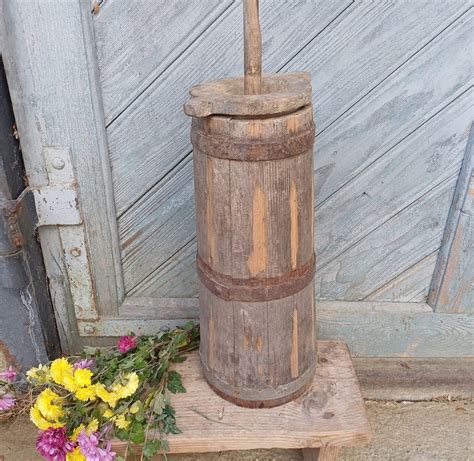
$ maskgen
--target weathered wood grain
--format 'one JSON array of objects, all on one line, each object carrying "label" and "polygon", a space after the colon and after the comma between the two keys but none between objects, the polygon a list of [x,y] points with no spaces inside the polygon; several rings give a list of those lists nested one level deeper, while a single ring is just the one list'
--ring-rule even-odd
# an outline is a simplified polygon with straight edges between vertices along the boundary
[{"label": "weathered wood grain", "polygon": [[[192,161],[190,157],[171,173],[160,183],[160,187],[143,197],[142,206],[135,207],[133,211],[119,218],[118,222],[121,245],[124,278],[126,292],[128,292],[145,279],[155,268],[158,264],[154,263],[157,259],[162,264],[170,258],[193,237],[195,232],[194,219],[194,207]],[[179,190],[179,194],[174,193]]]},{"label": "weathered wood grain", "polygon": [[474,124],[470,132],[469,140],[467,144],[462,167],[460,172],[452,205],[449,213],[439,257],[437,263],[429,293],[428,302],[434,307],[435,311],[453,312],[470,311],[474,308],[474,232],[473,228],[474,180],[473,168],[474,164]]},{"label": "weathered wood grain", "polygon": [[311,72],[313,76],[315,114],[319,132],[324,130],[340,116],[381,83],[442,31],[456,18],[471,7],[473,3],[460,0],[446,2],[419,0],[413,2],[402,0],[393,2],[356,2],[339,17],[333,27],[326,29],[320,34],[285,66],[283,70],[303,69]]},{"label": "weathered wood grain", "polygon": [[438,257],[438,251],[437,251],[423,258],[405,271],[376,290],[364,298],[364,301],[387,301],[410,302],[425,302],[432,277],[434,268]]},{"label": "weathered wood grain", "polygon": [[[231,404],[214,394],[203,378],[197,354],[193,354],[183,363],[178,365],[176,369],[183,375],[183,383],[188,392],[177,397],[171,396],[171,404],[176,411],[176,417],[180,422],[181,435],[176,436],[169,434],[170,453],[192,453],[250,449],[255,448],[285,448],[328,447],[348,446],[364,444],[370,441],[371,433],[365,409],[348,351],[344,344],[339,342],[325,341],[319,343],[320,361],[311,390],[299,399],[273,409],[244,409]],[[122,454],[126,444],[115,440],[113,447]]]},{"label": "weathered wood grain", "polygon": [[[317,327],[317,339],[330,339],[337,338],[348,343],[352,357],[469,357],[474,355],[472,333],[474,327],[472,315],[463,313],[434,313],[429,305],[422,303],[331,301],[318,301],[316,305]],[[94,323],[80,322],[81,328],[90,325],[96,327],[96,333],[101,336],[119,336],[133,331],[139,334],[155,334],[163,326],[171,327],[199,317],[198,299],[179,299],[161,300],[154,298],[142,301],[139,297],[135,302],[132,298],[129,302],[133,313],[128,318],[123,315],[119,318],[103,320]],[[183,318],[178,320],[172,312],[183,312]]]},{"label": "weathered wood grain", "polygon": [[134,297],[137,293],[141,296],[149,297],[154,296],[158,298],[167,297],[179,297],[185,299],[197,296],[196,254],[196,240],[192,239],[175,253],[154,271],[152,272],[136,286],[128,292],[128,296]]},{"label": "weathered wood grain", "polygon": [[170,320],[183,319],[197,319],[199,315],[198,302],[197,298],[168,298],[146,297],[129,297],[125,299],[120,308],[120,316],[124,318],[158,318]]},{"label": "weathered wood grain", "polygon": [[[461,214],[451,248],[451,255],[447,266],[443,284],[440,288],[437,305],[435,311],[464,312],[471,312],[474,308],[474,243],[473,232],[474,228],[472,212],[463,211]],[[471,184],[471,196],[474,187]]]},{"label": "weathered wood grain", "polygon": [[317,333],[317,338],[324,338],[345,339],[353,357],[453,357],[472,356],[474,352],[472,333],[474,326],[474,317],[468,314],[450,314],[426,312],[426,308],[422,304],[408,303],[404,313],[399,303],[387,303],[376,306],[372,303],[340,302],[317,303],[318,326]]},{"label": "weathered wood grain", "polygon": [[[415,55],[356,105],[349,110],[317,138],[315,153],[316,195],[316,204],[321,204],[348,182],[352,180],[374,162],[448,104],[467,90],[472,84],[472,63],[468,57],[472,39],[472,13],[465,14]],[[440,62],[456,62],[455,73],[452,66],[440,66]]]},{"label": "weathered wood grain", "polygon": [[[155,186],[166,173],[179,161],[191,151],[189,140],[189,120],[181,111],[181,105],[186,99],[186,94],[191,85],[228,75],[242,75],[242,62],[241,58],[242,42],[241,23],[242,13],[240,5],[235,9],[228,10],[211,26],[206,30],[192,48],[188,49],[172,67],[165,72],[141,95],[128,107],[127,111],[108,128],[109,150],[113,169],[114,187],[118,215],[122,214],[147,191]],[[274,72],[285,63],[289,56],[296,54],[302,46],[331,22],[350,2],[345,0],[336,4],[324,1],[310,2],[263,2],[260,8],[264,38],[263,43],[263,53],[271,62],[264,61],[264,72]],[[288,27],[287,16],[293,14],[293,27]],[[315,6],[319,14],[313,14]]]},{"label": "weathered wood grain", "polygon": [[[337,170],[344,170],[347,165],[360,163],[367,155],[372,156],[373,138],[378,136],[379,128],[383,133],[380,142],[384,143],[389,131],[393,132],[393,118],[391,114],[381,117],[373,115],[374,106],[381,108],[385,107],[396,112],[397,120],[395,131],[399,130],[397,136],[402,138],[413,129],[413,120],[410,116],[410,110],[415,110],[418,117],[430,118],[448,98],[455,97],[464,90],[465,86],[466,75],[470,73],[469,63],[462,59],[463,47],[458,44],[469,39],[470,29],[464,23],[457,26],[455,31],[447,31],[446,43],[441,43],[441,38],[432,45],[434,49],[430,48],[422,52],[403,68],[399,72],[405,70],[403,74],[396,73],[371,95],[371,102],[363,105],[363,109],[354,112],[343,124],[337,125],[339,130],[328,130],[319,138],[316,147],[316,188],[321,191],[322,185],[325,181],[328,170],[324,164],[326,157],[332,159],[330,169],[335,167],[333,153],[335,149],[343,155],[344,161],[338,161]],[[447,74],[437,80],[431,77],[433,73],[439,76],[438,61],[439,55],[446,55],[446,60],[451,59],[453,54],[458,53],[460,62],[459,81],[448,77],[449,68],[443,67]],[[331,206],[329,200],[326,215],[332,220],[337,219],[340,223],[345,219],[351,220],[350,215],[353,211],[347,212],[347,204],[341,209]],[[154,275],[158,280],[160,273],[159,267],[165,260],[163,255],[158,255],[153,265]],[[362,219],[358,222],[354,222],[361,232],[346,245],[350,246],[365,233]],[[325,241],[325,232],[335,232],[341,235],[341,231],[336,228],[324,226],[321,230],[321,240]],[[427,141],[417,137],[419,145],[410,144],[411,149],[421,149]],[[176,215],[182,225],[183,220],[192,217],[183,209],[180,216]],[[412,101],[406,98],[407,88],[414,94],[418,92],[422,98],[414,96]],[[376,206],[376,201],[364,196],[357,199]],[[345,195],[342,188],[340,202],[347,201],[351,195]],[[410,180],[414,187],[418,187],[412,170]],[[383,153],[392,146],[384,144],[379,152]],[[170,193],[180,195],[184,193],[178,188]],[[141,201],[136,213],[140,214],[144,206]],[[363,183],[359,183],[360,193],[365,192]],[[395,146],[400,139],[396,137],[391,141]],[[144,213],[144,220],[148,221],[152,217]],[[321,249],[321,242],[316,238],[317,247]],[[367,219],[375,219],[378,215],[376,211],[373,218],[369,215]],[[408,161],[415,159],[417,155],[411,155]],[[436,167],[436,159],[434,159],[431,167]],[[144,228],[151,229],[148,224],[143,223]],[[339,148],[333,149],[337,143],[341,143]],[[180,241],[176,245],[182,245],[186,242]],[[144,255],[149,250],[144,247]],[[431,178],[437,173],[432,171]],[[337,245],[332,248],[337,252]],[[190,229],[194,224],[188,223]],[[152,194],[149,200],[154,200]],[[319,200],[320,193],[315,198]],[[395,186],[396,180],[391,182]],[[402,152],[400,147],[397,153]],[[347,180],[341,177],[342,182]],[[369,132],[371,137],[366,137]],[[424,151],[428,156],[428,150]],[[132,208],[131,213],[136,212]],[[190,284],[196,283],[190,280]],[[366,186],[372,185],[368,182]],[[457,138],[453,137],[452,142]]]},{"label": "weathered wood grain", "polygon": [[[196,211],[201,215],[197,220],[198,262],[201,339],[200,357],[205,379],[218,394],[236,404],[252,408],[268,408],[288,402],[305,391],[312,381],[315,367],[314,314],[314,248],[313,227],[314,215],[313,156],[314,124],[311,104],[280,115],[280,102],[292,90],[299,97],[300,86],[290,81],[290,77],[282,85],[270,86],[267,79],[262,80],[265,97],[276,103],[264,116],[255,116],[252,101],[259,102],[261,95],[230,94],[240,107],[248,108],[243,118],[240,111],[228,116],[220,113],[202,118],[193,117],[191,138],[194,146]],[[216,83],[205,91],[211,104],[222,95],[220,83]],[[222,154],[235,151],[239,156],[236,162]],[[252,83],[250,92],[256,91],[256,82]],[[190,101],[200,97],[193,93]]]},{"label": "weathered wood grain", "polygon": [[[118,242],[114,214],[110,175],[99,91],[95,84],[96,76],[90,25],[90,13],[85,2],[51,1],[29,2],[13,1],[4,3],[4,21],[6,29],[6,45],[3,50],[17,125],[20,133],[23,154],[30,187],[40,187],[48,184],[43,149],[52,146],[70,149],[80,196],[80,206],[83,217],[89,249],[88,253],[96,291],[98,309],[101,314],[116,314],[120,295],[121,274],[118,270]],[[40,228],[43,250],[63,345],[65,352],[80,348],[71,299],[66,280],[62,246],[57,228]]]},{"label": "weathered wood grain", "polygon": [[[180,296],[194,296],[195,290],[194,286],[196,278],[193,274],[194,255],[192,250],[189,250],[186,258],[186,267],[189,267],[189,271],[173,280],[177,285],[184,288],[183,295],[179,291]],[[168,280],[164,267],[163,272],[160,268],[152,273],[146,283],[147,288],[144,288],[144,291],[135,290],[133,293],[139,294],[145,296],[155,295],[160,296],[171,296],[170,291],[164,291],[160,293],[158,290],[162,276]],[[415,230],[412,239],[419,239],[414,242],[421,242],[421,247],[415,250],[415,252],[411,254],[405,254],[404,257],[408,258],[403,267],[409,268],[412,265],[411,261],[416,261],[420,254],[422,255],[421,257],[428,255],[431,247],[425,248],[426,242],[424,236],[419,234],[420,228],[414,227]],[[383,287],[388,280],[389,282],[392,273],[397,277],[403,277],[402,273],[394,272],[385,272],[385,266],[382,266],[378,276],[377,281],[369,276],[367,282],[369,284],[371,279],[374,284],[372,287],[368,286],[366,291],[362,297],[369,296],[372,291],[380,289],[383,291]],[[364,263],[364,257],[360,256],[360,261],[353,260],[351,256],[346,256],[342,255],[340,264],[344,266],[347,265],[353,266],[351,270],[357,270],[356,266],[360,266],[361,274],[365,270],[371,269],[373,273],[378,269],[371,267],[373,259],[368,259],[370,260]],[[374,236],[369,236],[356,246],[360,254],[367,252],[373,258],[375,258],[376,252],[372,252],[373,248],[373,240]],[[162,248],[156,246],[152,248],[153,242],[151,239],[144,241],[149,243],[151,247],[147,247],[147,252],[143,252],[143,254],[148,256],[150,259],[144,259],[141,263],[142,266],[147,264],[151,266],[155,263],[151,259],[154,251],[160,252],[159,254],[168,249],[167,247]],[[438,207],[431,210],[434,214],[434,218],[442,217],[439,220],[437,230],[439,236],[443,231],[443,223],[442,214],[444,211],[446,217],[447,208],[444,209],[437,204]],[[384,251],[384,246],[383,242],[387,238],[385,234],[387,228],[391,226],[389,223],[383,226],[376,235],[380,235],[380,251]],[[153,211],[151,211],[145,215],[151,217],[160,215]],[[185,197],[186,194],[186,190],[182,186],[178,188]],[[396,250],[397,241],[395,241],[391,249]],[[419,210],[424,210],[427,208],[420,204]],[[337,283],[331,281],[330,284],[336,287]],[[422,217],[426,211],[423,211],[419,218],[423,220]],[[174,228],[174,223],[170,223],[171,227]],[[192,221],[192,216],[190,216],[188,221]],[[172,240],[170,245],[176,245]],[[356,254],[349,251],[349,255]],[[399,232],[402,233],[404,229],[400,229]],[[450,198],[445,198],[448,203]],[[192,228],[192,222],[188,225]],[[435,251],[437,247],[433,247],[433,251]],[[188,274],[191,278],[185,278]],[[405,236],[406,240],[411,237]],[[422,253],[418,251],[423,248]],[[398,300],[402,301],[406,299],[405,298]],[[414,259],[409,259],[410,255]],[[408,280],[413,281],[411,277]],[[190,170],[188,174],[192,174]],[[182,200],[186,200],[184,196]],[[180,271],[178,267],[176,271]],[[318,244],[318,239],[315,240]],[[164,217],[166,221],[166,214]],[[403,272],[402,268],[399,269]],[[177,288],[174,292],[178,291]],[[317,293],[321,296],[320,292]],[[181,264],[185,264],[183,261]]]},{"label": "weathered wood grain", "polygon": [[244,14],[244,71],[245,75],[244,82],[244,89],[245,94],[258,94],[261,92],[262,78],[262,40],[259,16],[259,4],[258,0],[244,0],[243,6]]},{"label": "weathered wood grain", "polygon": [[316,296],[322,299],[349,300],[361,300],[412,266],[415,262],[437,250],[440,246],[445,224],[445,220],[453,197],[457,174],[449,178],[393,217],[325,266],[317,268],[316,277]]},{"label": "weathered wood grain", "polygon": [[115,0],[106,4],[107,8],[101,8],[99,14],[93,15],[94,23],[95,41],[100,72],[100,82],[102,89],[105,118],[107,125],[115,118],[162,73],[177,60],[180,56],[233,2],[229,0],[222,1],[212,0],[206,2],[183,0],[175,0],[171,3],[163,0],[145,0],[137,1]]},{"label": "weathered wood grain", "polygon": [[430,400],[449,397],[456,399],[471,399],[474,394],[474,358],[450,358],[357,358],[353,360],[354,365],[364,398],[372,400],[386,400],[411,401]]},{"label": "weathered wood grain", "polygon": [[[319,267],[322,267],[359,241],[421,196],[451,176],[458,174],[462,161],[472,119],[472,100],[474,92],[468,91],[427,122],[408,137],[397,144],[342,188],[331,198],[318,207],[316,211],[316,223],[317,231],[316,248]],[[446,221],[447,215],[438,215],[440,221]],[[337,163],[345,163],[345,159]]]}]

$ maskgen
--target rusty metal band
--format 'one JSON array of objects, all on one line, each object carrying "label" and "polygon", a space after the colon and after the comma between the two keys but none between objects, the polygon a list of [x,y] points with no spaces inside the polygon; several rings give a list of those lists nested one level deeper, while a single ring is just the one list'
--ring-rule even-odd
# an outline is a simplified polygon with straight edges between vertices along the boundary
[{"label": "rusty metal band", "polygon": [[227,383],[216,377],[210,369],[206,366],[201,356],[201,366],[204,378],[212,389],[221,397],[239,406],[250,408],[269,408],[281,405],[293,400],[303,394],[311,385],[314,379],[316,364],[314,363],[298,377],[289,383],[272,388],[261,389],[240,387]]},{"label": "rusty metal band", "polygon": [[295,270],[287,273],[281,276],[274,277],[241,279],[232,277],[215,271],[197,254],[197,270],[199,278],[204,285],[214,294],[220,298],[227,301],[233,300],[247,302],[255,302],[268,301],[285,298],[297,293],[306,287],[313,279],[315,271],[315,255],[313,254],[309,261]]},{"label": "rusty metal band", "polygon": [[264,161],[281,159],[301,155],[313,149],[315,132],[314,127],[297,135],[293,135],[279,140],[273,140],[269,142],[241,142],[233,141],[228,138],[210,136],[199,130],[193,129],[191,133],[191,139],[193,147],[206,155],[224,159],[240,161]]}]

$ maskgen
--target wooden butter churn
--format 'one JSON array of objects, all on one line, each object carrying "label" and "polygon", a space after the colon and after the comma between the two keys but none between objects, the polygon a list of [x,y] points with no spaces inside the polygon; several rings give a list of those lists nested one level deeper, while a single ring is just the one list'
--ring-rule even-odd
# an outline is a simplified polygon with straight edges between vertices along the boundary
[{"label": "wooden butter churn", "polygon": [[307,389],[313,379],[315,368],[314,250],[313,153],[314,132],[310,76],[306,73],[297,73],[261,76],[261,42],[257,0],[244,0],[245,76],[214,81],[193,87],[183,110],[193,118],[191,136],[194,149],[194,174],[196,207],[201,338],[200,356],[204,375],[209,384],[219,395],[241,406],[262,408],[279,405],[295,398]]}]

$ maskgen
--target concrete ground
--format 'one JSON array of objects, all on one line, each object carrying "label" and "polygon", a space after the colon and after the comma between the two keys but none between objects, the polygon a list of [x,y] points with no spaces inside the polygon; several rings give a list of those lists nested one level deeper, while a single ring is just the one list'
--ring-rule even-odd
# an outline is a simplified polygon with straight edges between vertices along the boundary
[{"label": "concrete ground", "polygon": [[[367,401],[368,412],[374,434],[374,440],[370,446],[343,450],[339,458],[342,461],[364,461],[368,460],[393,461],[474,461],[474,401],[438,402],[379,402]],[[35,429],[25,416],[14,421],[0,424],[0,461],[4,455],[4,461],[25,461],[42,459],[35,454],[34,443],[36,433]],[[268,450],[248,452],[226,452],[211,454],[169,456],[170,461],[299,461],[303,458],[299,450]]]}]

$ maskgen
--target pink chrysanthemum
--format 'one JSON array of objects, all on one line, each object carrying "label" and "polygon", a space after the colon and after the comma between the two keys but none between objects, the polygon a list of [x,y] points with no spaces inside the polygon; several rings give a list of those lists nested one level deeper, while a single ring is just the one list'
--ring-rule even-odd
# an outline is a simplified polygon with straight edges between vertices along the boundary
[{"label": "pink chrysanthemum", "polygon": [[49,461],[65,461],[67,453],[73,451],[75,447],[74,443],[67,438],[64,426],[57,428],[50,428],[44,431],[40,431],[36,444],[37,451],[45,458]]},{"label": "pink chrysanthemum", "polygon": [[11,394],[7,393],[0,397],[0,411],[2,411],[7,410],[11,408],[15,405],[16,401],[15,397]]},{"label": "pink chrysanthemum", "polygon": [[16,370],[11,366],[9,368],[1,372],[0,373],[0,380],[2,380],[11,383],[14,381],[15,381],[17,374]]},{"label": "pink chrysanthemum", "polygon": [[73,368],[76,369],[89,369],[91,370],[95,365],[95,360],[93,359],[81,359],[73,364]]},{"label": "pink chrysanthemum", "polygon": [[77,442],[82,454],[86,457],[87,461],[113,461],[115,457],[116,453],[111,451],[111,442],[107,440],[106,447],[100,447],[99,445],[100,441],[99,437],[99,433],[93,432],[88,436],[86,432],[82,430],[78,437]]},{"label": "pink chrysanthemum", "polygon": [[120,337],[119,341],[117,346],[120,352],[125,353],[136,348],[137,344],[137,337],[128,335],[129,336],[124,336]]}]

